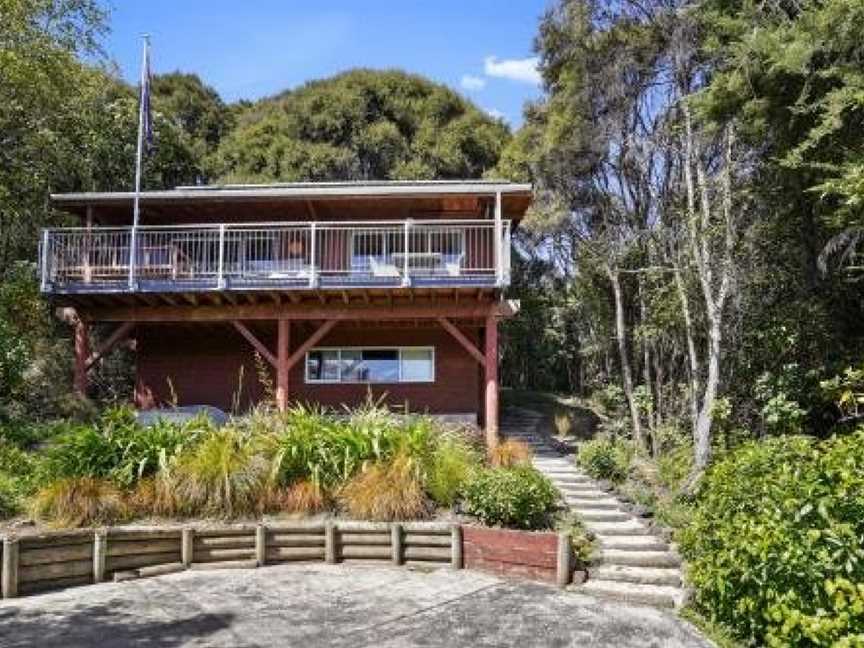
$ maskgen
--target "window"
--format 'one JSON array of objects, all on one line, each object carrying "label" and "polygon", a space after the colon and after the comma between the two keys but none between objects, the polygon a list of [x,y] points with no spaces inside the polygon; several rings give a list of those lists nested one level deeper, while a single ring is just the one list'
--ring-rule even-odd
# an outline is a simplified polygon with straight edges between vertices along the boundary
[{"label": "window", "polygon": [[314,349],[306,354],[306,383],[410,383],[434,381],[434,349],[430,347],[418,347],[388,348],[384,347],[362,348],[342,348]]}]

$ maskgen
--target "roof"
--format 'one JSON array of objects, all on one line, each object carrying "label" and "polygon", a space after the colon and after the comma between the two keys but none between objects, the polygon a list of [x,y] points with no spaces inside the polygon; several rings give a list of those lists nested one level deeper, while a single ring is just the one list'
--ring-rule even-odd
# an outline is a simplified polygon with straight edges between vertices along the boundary
[{"label": "roof", "polygon": [[[200,186],[182,186],[170,190],[142,191],[140,195],[142,203],[150,202],[169,203],[216,201],[230,201],[323,198],[330,199],[366,197],[429,197],[453,195],[493,195],[497,193],[530,197],[533,185],[496,180],[436,180],[432,181],[382,181],[314,182],[262,184],[235,184]],[[59,207],[67,207],[93,205],[116,205],[131,202],[134,197],[134,192],[83,192],[79,193],[51,194],[51,200]]]}]

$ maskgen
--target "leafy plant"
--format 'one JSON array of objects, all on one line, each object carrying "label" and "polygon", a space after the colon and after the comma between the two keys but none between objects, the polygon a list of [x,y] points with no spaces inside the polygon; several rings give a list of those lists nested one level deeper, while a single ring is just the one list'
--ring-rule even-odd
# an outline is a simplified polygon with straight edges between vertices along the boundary
[{"label": "leafy plant", "polygon": [[312,514],[322,511],[327,507],[327,500],[319,486],[308,480],[303,480],[295,483],[277,494],[275,504],[278,509],[294,513]]},{"label": "leafy plant", "polygon": [[577,462],[588,474],[595,478],[620,483],[627,477],[627,473],[633,454],[631,446],[622,441],[611,438],[597,438],[580,444],[577,456]]},{"label": "leafy plant", "polygon": [[465,491],[465,507],[467,512],[475,516],[485,524],[521,529],[537,529],[548,528],[551,523],[551,514],[555,510],[558,500],[558,492],[550,481],[535,469],[527,466],[520,466],[510,468],[486,469],[477,471],[467,485]]},{"label": "leafy plant", "polygon": [[122,492],[114,484],[107,480],[89,477],[71,477],[58,480],[42,488],[36,495],[31,506],[34,516],[57,526],[66,527],[88,526],[111,523],[127,518],[129,511]]},{"label": "leafy plant", "polygon": [[857,584],[864,581],[864,427],[855,432],[819,443],[805,437],[784,437],[746,444],[713,465],[700,487],[694,519],[681,533],[681,548],[689,563],[689,579],[696,589],[695,606],[713,621],[722,623],[744,640],[776,646],[803,645],[853,645],[864,637],[864,602]]},{"label": "leafy plant", "polygon": [[429,509],[424,492],[423,485],[417,473],[415,461],[407,454],[401,453],[391,459],[372,464],[349,481],[339,490],[338,501],[355,518],[387,521],[422,518],[428,515]]}]

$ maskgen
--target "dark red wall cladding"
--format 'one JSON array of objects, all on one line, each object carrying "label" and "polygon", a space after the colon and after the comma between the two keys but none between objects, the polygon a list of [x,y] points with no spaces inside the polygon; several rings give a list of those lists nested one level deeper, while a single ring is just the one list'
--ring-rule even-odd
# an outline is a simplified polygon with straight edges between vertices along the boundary
[{"label": "dark red wall cladding", "polygon": [[[264,392],[251,345],[227,323],[197,324],[157,324],[139,325],[137,333],[137,376],[136,401],[141,408],[173,402],[172,389],[179,405],[208,404],[228,411],[237,400],[242,411],[262,399]],[[481,390],[479,364],[441,327],[391,328],[376,327],[364,328],[341,322],[320,342],[318,346],[433,346],[435,350],[435,381],[431,383],[375,384],[306,384],[304,380],[305,361],[301,361],[292,369],[290,377],[290,396],[292,401],[312,402],[334,407],[360,404],[370,391],[375,398],[384,397],[387,403],[394,406],[408,405],[411,411],[435,413],[478,413]],[[315,324],[296,322],[291,326],[291,351],[300,346],[316,328]],[[251,330],[275,353],[275,322],[258,322]],[[481,341],[478,330],[462,329],[477,345]],[[266,374],[275,385],[275,371],[263,360]]]}]

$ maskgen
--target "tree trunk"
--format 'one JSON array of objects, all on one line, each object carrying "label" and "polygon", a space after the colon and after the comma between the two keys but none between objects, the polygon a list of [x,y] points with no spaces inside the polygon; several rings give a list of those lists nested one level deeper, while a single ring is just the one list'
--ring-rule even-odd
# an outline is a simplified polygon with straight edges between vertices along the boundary
[{"label": "tree trunk", "polygon": [[711,451],[713,410],[716,399],[720,375],[721,348],[722,336],[720,319],[717,313],[713,313],[708,331],[709,336],[708,345],[708,369],[703,399],[696,426],[694,444],[694,468],[696,472],[703,472],[711,460]]},{"label": "tree trunk", "polygon": [[644,446],[644,441],[638,409],[634,397],[634,392],[632,374],[627,347],[623,299],[619,276],[618,272],[607,266],[607,274],[612,285],[614,295],[616,331],[623,386],[630,413],[633,432],[633,438],[638,450],[642,450]]},{"label": "tree trunk", "polygon": [[677,266],[674,271],[674,275],[681,304],[685,327],[685,334],[689,363],[689,400],[691,416],[691,428],[694,445],[697,437],[699,410],[698,400],[699,396],[699,363],[693,333],[693,325],[688,296],[681,275],[680,270]]}]

